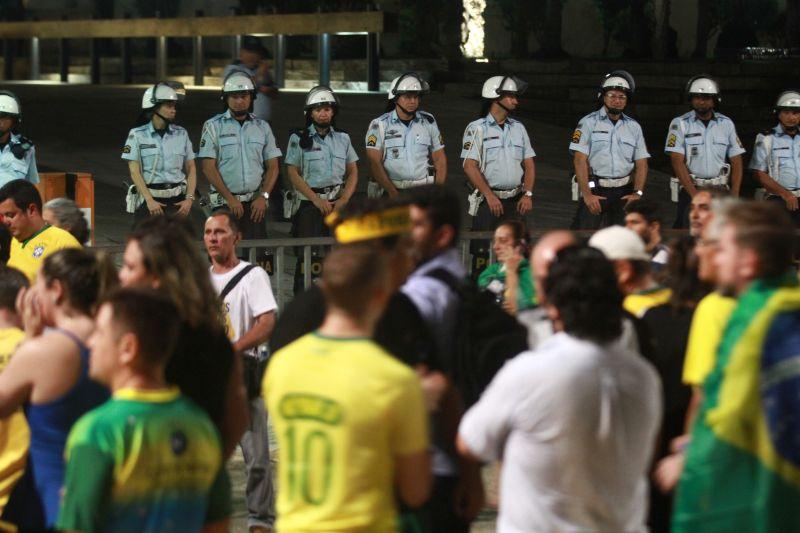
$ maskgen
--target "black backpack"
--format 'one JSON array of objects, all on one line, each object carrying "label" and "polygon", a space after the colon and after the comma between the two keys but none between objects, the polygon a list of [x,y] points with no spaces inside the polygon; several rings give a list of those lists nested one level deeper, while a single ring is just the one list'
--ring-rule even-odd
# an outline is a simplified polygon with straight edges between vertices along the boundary
[{"label": "black backpack", "polygon": [[468,280],[460,280],[445,269],[436,269],[426,275],[444,283],[456,293],[460,302],[453,337],[453,344],[450,353],[442,354],[444,366],[451,374],[454,382],[467,406],[474,404],[499,370],[507,360],[528,349],[527,336],[527,329],[498,305],[490,292],[479,290],[477,286]]}]

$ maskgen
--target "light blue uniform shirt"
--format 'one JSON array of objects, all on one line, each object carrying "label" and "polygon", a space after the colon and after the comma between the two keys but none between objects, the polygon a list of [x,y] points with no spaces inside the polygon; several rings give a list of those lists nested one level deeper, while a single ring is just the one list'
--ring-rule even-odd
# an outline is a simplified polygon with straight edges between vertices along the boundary
[{"label": "light blue uniform shirt", "polygon": [[768,134],[772,139],[771,154],[767,154],[764,141],[766,136],[764,133],[757,135],[754,149],[749,168],[762,171],[768,174],[781,186],[790,190],[800,189],[800,133],[793,137],[785,133],[782,127],[779,123]]},{"label": "light blue uniform shirt", "polygon": [[349,134],[331,129],[325,137],[320,136],[312,123],[308,128],[311,133],[312,145],[309,149],[304,149],[299,146],[300,136],[296,131],[290,137],[285,159],[285,164],[298,167],[298,172],[310,187],[319,188],[335,186],[343,183],[347,164],[355,162],[359,159],[352,145]]},{"label": "light blue uniform shirt", "polygon": [[649,157],[641,127],[637,122],[623,113],[616,124],[608,118],[605,106],[600,109],[587,115],[581,119],[573,134],[569,148],[571,152],[577,151],[587,155],[590,169],[590,175],[606,178],[620,178],[630,175],[634,167],[635,161]]},{"label": "light blue uniform shirt", "polygon": [[131,129],[122,152],[122,160],[139,161],[142,175],[146,184],[179,184],[185,180],[185,162],[195,158],[193,147],[187,132],[183,127],[172,124],[168,125],[163,139],[156,131],[151,121],[147,124]]},{"label": "light blue uniform shirt", "polygon": [[266,166],[265,162],[273,158],[280,157],[282,153],[276,146],[275,138],[268,123],[251,114],[240,124],[228,110],[205,122],[203,129],[198,157],[215,159],[220,174],[226,186],[232,194],[244,194],[256,191],[260,188]]},{"label": "light blue uniform shirt", "polygon": [[12,133],[9,137],[9,142],[4,146],[0,152],[0,186],[17,179],[24,179],[34,184],[40,183],[39,177],[36,164],[35,155],[35,149],[32,145],[20,160],[11,151],[12,146],[16,144],[21,144],[21,135]]},{"label": "light blue uniform shirt", "polygon": [[473,159],[481,165],[483,174],[490,188],[497,190],[506,190],[513,189],[521,185],[524,174],[523,160],[536,156],[524,125],[511,117],[507,117],[504,127],[500,127],[493,115],[489,113],[486,117],[478,119],[470,123],[465,130],[462,146],[461,159]]},{"label": "light blue uniform shirt", "polygon": [[433,116],[425,111],[417,111],[407,127],[394,110],[384,114],[371,122],[366,135],[366,149],[383,151],[383,166],[391,181],[418,181],[427,180],[430,154],[444,148],[443,139]]},{"label": "light blue uniform shirt", "polygon": [[700,178],[715,178],[719,176],[721,168],[726,164],[726,160],[746,152],[737,135],[734,123],[729,117],[715,112],[707,127],[697,116],[695,112],[691,111],[672,120],[666,140],[665,152],[681,153],[685,156],[689,172]]}]

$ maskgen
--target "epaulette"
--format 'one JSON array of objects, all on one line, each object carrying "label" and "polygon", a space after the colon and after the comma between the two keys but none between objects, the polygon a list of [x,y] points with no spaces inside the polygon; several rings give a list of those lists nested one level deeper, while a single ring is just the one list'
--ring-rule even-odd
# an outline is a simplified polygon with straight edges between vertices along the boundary
[{"label": "epaulette", "polygon": [[25,136],[19,135],[15,143],[11,144],[10,149],[13,155],[18,159],[23,159],[27,153],[34,145],[32,141]]},{"label": "epaulette", "polygon": [[431,124],[435,124],[435,119],[432,114],[429,113],[425,111],[419,111],[419,114],[423,117]]}]

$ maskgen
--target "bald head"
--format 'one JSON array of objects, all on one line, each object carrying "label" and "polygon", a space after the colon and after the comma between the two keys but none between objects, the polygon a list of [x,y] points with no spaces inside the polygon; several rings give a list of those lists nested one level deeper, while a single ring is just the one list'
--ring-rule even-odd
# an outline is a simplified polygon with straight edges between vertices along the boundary
[{"label": "bald head", "polygon": [[543,303],[544,293],[543,284],[544,280],[547,276],[549,267],[559,251],[567,247],[578,244],[578,241],[572,232],[565,230],[557,230],[547,233],[540,238],[533,250],[531,260],[533,276],[539,301]]}]

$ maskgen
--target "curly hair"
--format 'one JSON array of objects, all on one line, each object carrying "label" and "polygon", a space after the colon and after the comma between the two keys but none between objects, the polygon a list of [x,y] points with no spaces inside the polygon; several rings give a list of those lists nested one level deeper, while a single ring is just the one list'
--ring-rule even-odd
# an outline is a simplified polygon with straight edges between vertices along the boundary
[{"label": "curly hair", "polygon": [[548,274],[544,281],[544,288],[547,301],[559,311],[564,331],[576,337],[602,343],[617,339],[622,334],[623,296],[619,289],[613,265],[600,251],[590,247],[577,245],[565,248],[559,251],[549,269]]}]

